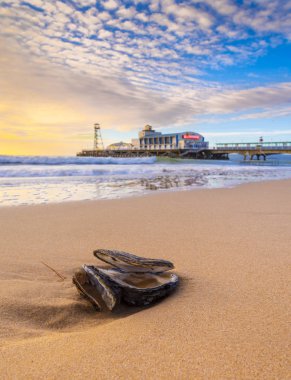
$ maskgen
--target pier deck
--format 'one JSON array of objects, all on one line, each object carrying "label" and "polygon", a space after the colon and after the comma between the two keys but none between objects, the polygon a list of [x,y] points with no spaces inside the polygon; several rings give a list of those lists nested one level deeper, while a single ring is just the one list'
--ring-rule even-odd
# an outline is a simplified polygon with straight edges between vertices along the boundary
[{"label": "pier deck", "polygon": [[99,149],[91,150],[84,150],[78,153],[77,156],[90,157],[152,157],[150,156],[190,159],[201,159],[226,160],[229,158],[229,154],[241,154],[245,161],[248,157],[252,161],[255,157],[259,160],[261,157],[265,160],[268,155],[281,154],[291,154],[291,142],[287,142],[285,143],[267,143],[259,144],[252,143],[248,144],[244,143],[234,144],[217,144],[217,148],[189,149],[140,149],[98,150]]},{"label": "pier deck", "polygon": [[192,159],[228,159],[228,154],[214,150],[205,148],[200,150],[188,149],[161,149],[157,150],[153,149],[148,149],[108,150],[84,150],[77,154],[77,156],[94,157],[152,157],[150,156],[162,157]]}]

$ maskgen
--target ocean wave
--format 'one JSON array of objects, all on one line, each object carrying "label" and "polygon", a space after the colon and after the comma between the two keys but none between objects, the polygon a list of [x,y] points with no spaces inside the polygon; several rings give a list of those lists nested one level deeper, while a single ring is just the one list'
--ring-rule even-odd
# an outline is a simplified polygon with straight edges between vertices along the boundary
[{"label": "ocean wave", "polygon": [[156,161],[156,157],[129,158],[98,157],[83,157],[61,156],[18,156],[0,155],[0,165],[109,165],[129,165],[150,164],[154,164]]},{"label": "ocean wave", "polygon": [[0,178],[42,178],[71,177],[114,178],[118,177],[125,178],[132,178],[150,175],[161,170],[153,165],[119,165],[112,165],[54,165],[6,165],[0,166]]},{"label": "ocean wave", "polygon": [[[128,170],[120,168],[115,170],[111,170],[108,168],[89,168],[87,167],[83,168],[71,167],[73,168],[65,167],[58,168],[52,167],[47,169],[46,170],[44,166],[33,169],[25,168],[21,167],[21,168],[14,167],[10,170],[7,168],[0,170],[0,178],[34,178],[75,177],[106,177],[106,178],[119,176],[120,177],[126,177],[130,178],[138,176],[140,173],[136,173],[136,169],[132,168]],[[146,170],[142,170],[140,174],[145,174],[148,172]]]},{"label": "ocean wave", "polygon": [[25,165],[0,165],[0,179],[17,178],[27,178],[42,179],[49,178],[86,177],[86,182],[89,177],[96,180],[99,179],[105,182],[109,180],[121,180],[153,177],[190,176],[195,177],[198,175],[204,177],[221,178],[226,177],[230,178],[249,177],[260,177],[264,176],[268,177],[277,176],[286,177],[291,177],[291,168],[254,167],[239,166],[235,166],[193,165],[186,164],[172,165],[156,164],[154,165],[81,165]]}]

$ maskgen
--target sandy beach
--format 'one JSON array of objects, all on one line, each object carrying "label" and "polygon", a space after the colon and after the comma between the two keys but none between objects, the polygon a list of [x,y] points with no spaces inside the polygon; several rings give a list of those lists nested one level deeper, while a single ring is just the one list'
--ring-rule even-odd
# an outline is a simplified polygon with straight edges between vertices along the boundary
[{"label": "sandy beach", "polygon": [[[4,207],[0,209],[0,237],[1,243],[0,268],[0,379],[254,379],[291,379],[288,370],[288,327],[287,323],[290,269],[288,265],[291,243],[291,180],[241,185],[232,189],[223,189],[160,193],[142,197],[105,201],[92,201],[34,206]],[[71,281],[72,273],[83,263],[98,264],[91,252],[97,248],[115,248],[147,257],[169,259],[175,263],[176,271],[181,277],[181,284],[174,294],[161,302],[145,309],[127,307],[113,313],[98,313],[77,292]],[[63,281],[41,262],[47,263],[67,278]]]}]

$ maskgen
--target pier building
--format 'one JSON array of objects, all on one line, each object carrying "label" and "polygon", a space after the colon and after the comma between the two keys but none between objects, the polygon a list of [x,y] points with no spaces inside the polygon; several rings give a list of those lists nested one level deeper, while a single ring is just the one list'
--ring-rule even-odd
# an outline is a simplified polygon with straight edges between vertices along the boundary
[{"label": "pier building", "polygon": [[201,134],[194,132],[184,132],[172,133],[164,134],[160,132],[156,132],[150,125],[146,125],[143,130],[139,132],[139,139],[133,139],[132,143],[136,148],[144,150],[162,150],[189,149],[193,150],[208,149],[208,143]]},{"label": "pier building", "polygon": [[[111,144],[105,149],[100,146],[99,141],[101,141],[100,125],[95,123],[94,130],[94,150],[83,150],[76,155],[81,156],[106,157],[138,157],[157,156],[183,158],[200,158],[202,159],[208,157],[209,145],[202,135],[196,132],[188,131],[183,132],[163,133],[155,131],[150,125],[146,125],[139,133],[137,137],[131,140],[131,143],[120,142]],[[227,158],[224,154],[219,157],[222,158]]]}]

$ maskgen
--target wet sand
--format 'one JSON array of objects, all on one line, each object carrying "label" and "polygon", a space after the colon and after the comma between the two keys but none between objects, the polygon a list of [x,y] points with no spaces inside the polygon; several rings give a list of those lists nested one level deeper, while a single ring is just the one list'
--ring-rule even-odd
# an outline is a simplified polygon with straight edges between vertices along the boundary
[{"label": "wet sand", "polygon": [[[0,208],[0,378],[7,379],[169,379],[289,379],[288,366],[288,298],[290,293],[288,260],[291,244],[291,180],[242,185],[233,189],[202,190],[157,194],[138,198],[7,208]],[[122,308],[114,313],[98,313],[80,297],[71,282],[72,273],[83,263],[97,264],[91,252],[97,248],[116,248],[144,256],[172,260],[182,280],[179,289],[172,296],[149,308]],[[67,278],[63,281],[41,262],[47,263]]]}]

